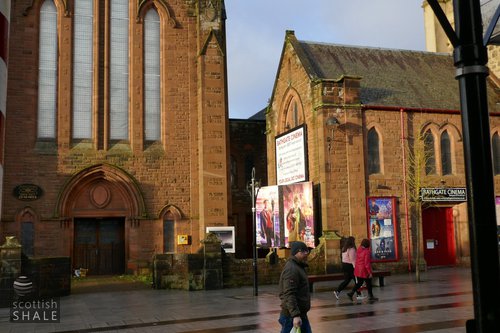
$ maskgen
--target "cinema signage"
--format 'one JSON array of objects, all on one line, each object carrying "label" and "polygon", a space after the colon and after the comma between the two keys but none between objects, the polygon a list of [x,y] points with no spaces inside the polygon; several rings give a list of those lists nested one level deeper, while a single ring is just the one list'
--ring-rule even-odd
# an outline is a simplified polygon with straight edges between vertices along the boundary
[{"label": "cinema signage", "polygon": [[308,177],[307,152],[307,135],[305,125],[302,125],[280,135],[275,138],[276,168],[277,185],[285,185],[307,181]]},{"label": "cinema signage", "polygon": [[465,187],[461,187],[459,188],[421,188],[420,191],[421,200],[424,201],[440,202],[445,201],[467,201],[467,191]]}]

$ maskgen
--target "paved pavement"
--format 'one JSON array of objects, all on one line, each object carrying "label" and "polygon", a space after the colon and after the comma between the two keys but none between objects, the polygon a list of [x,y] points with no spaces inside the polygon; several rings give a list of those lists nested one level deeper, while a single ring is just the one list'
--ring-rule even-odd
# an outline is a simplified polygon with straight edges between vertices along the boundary
[{"label": "paved pavement", "polygon": [[[276,284],[258,287],[259,296],[253,296],[253,287],[247,287],[212,291],[142,290],[112,291],[74,294],[60,299],[61,323],[9,323],[9,308],[0,309],[0,333],[21,332],[138,332],[219,333],[240,332],[277,333],[280,329],[277,319],[279,314],[279,303]],[[312,308],[309,315],[314,333],[347,332],[378,333],[414,332],[465,333],[465,321],[473,317],[472,287],[469,268],[440,268],[421,273],[421,283],[416,283],[414,273],[387,277],[385,287],[374,287],[374,294],[381,300],[371,303],[365,300],[352,303],[343,293],[340,300],[336,300],[331,291],[339,282],[316,282],[312,300]]]}]

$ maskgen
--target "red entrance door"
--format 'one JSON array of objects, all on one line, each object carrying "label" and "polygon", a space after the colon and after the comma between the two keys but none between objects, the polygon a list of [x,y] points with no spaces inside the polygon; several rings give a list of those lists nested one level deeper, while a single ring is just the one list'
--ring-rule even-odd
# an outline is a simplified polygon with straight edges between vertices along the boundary
[{"label": "red entrance door", "polygon": [[424,257],[428,266],[452,265],[456,265],[456,250],[454,232],[453,217],[452,213],[453,211],[451,207],[431,207],[423,210],[422,214],[423,230],[424,252]]}]

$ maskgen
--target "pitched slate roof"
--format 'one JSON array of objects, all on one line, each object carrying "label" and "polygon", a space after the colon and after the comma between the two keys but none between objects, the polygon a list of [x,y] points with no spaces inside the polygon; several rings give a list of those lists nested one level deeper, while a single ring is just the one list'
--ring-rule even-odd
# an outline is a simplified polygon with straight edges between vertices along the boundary
[{"label": "pitched slate roof", "polygon": [[300,58],[306,57],[309,66],[305,67],[312,79],[338,79],[344,76],[355,76],[361,78],[361,88],[360,95],[361,103],[367,105],[376,105],[459,110],[460,106],[460,100],[458,82],[455,78],[455,69],[452,56],[446,54],[390,49],[359,47],[298,41],[302,52],[296,49]]},{"label": "pitched slate roof", "polygon": [[[292,44],[305,69],[312,80],[340,80],[343,76],[360,77],[361,88],[360,95],[361,104],[370,105],[413,108],[421,108],[459,110],[460,106],[459,84],[455,77],[455,68],[452,55],[428,52],[352,46],[304,41],[297,40],[293,31],[287,31],[286,40]],[[496,111],[495,99],[490,97],[496,96],[493,85],[488,81],[488,90],[490,111]]]},{"label": "pitched slate roof", "polygon": [[266,120],[266,114],[267,108],[268,107],[264,108],[247,119],[252,120]]}]

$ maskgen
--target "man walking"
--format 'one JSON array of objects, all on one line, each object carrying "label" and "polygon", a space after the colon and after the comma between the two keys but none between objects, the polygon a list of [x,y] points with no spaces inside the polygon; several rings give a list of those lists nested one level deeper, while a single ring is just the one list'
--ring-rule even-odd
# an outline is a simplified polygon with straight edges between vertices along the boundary
[{"label": "man walking", "polygon": [[310,333],[312,332],[307,313],[310,309],[310,297],[308,280],[306,270],[307,266],[307,259],[309,254],[309,250],[305,243],[299,241],[291,242],[291,255],[284,267],[280,277],[279,286],[279,295],[281,302],[281,309],[279,321],[282,327],[281,333],[289,333],[292,327],[301,327],[301,333]]}]

